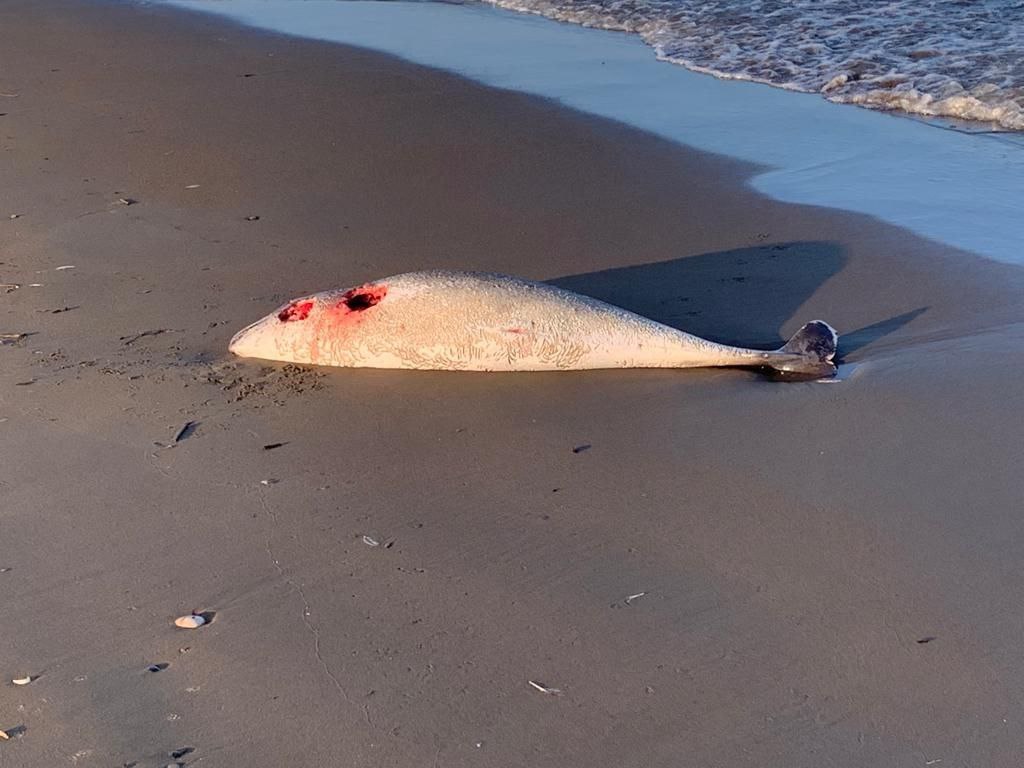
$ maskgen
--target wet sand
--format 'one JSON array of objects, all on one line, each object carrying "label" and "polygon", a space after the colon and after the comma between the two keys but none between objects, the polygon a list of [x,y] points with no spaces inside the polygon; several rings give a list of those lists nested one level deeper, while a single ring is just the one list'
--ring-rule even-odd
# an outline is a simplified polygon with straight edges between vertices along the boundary
[{"label": "wet sand", "polygon": [[[692,151],[519,94],[498,91],[366,51],[256,32],[202,16],[125,3],[13,0],[0,8],[0,284],[0,333],[31,334],[0,348],[0,728],[3,765],[576,766],[1013,766],[1022,752],[1024,545],[1020,367],[1023,270],[960,253],[863,217],[770,201],[744,187],[752,167]],[[228,359],[224,347],[233,332],[292,296],[416,268],[496,270],[555,282],[720,341],[771,347],[810,318],[824,317],[842,332],[843,381],[778,385],[746,371],[635,371],[507,375],[317,370]],[[173,618],[193,610],[214,612],[208,627],[178,631]]]}]

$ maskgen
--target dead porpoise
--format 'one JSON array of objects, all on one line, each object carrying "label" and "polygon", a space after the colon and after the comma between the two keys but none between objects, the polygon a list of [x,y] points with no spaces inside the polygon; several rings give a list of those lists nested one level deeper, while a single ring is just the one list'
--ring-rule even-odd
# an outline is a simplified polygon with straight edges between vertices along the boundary
[{"label": "dead porpoise", "polygon": [[764,367],[799,378],[834,375],[837,334],[825,321],[808,322],[780,349],[768,351],[739,348],[705,340],[604,302],[545,284],[502,275],[465,272],[425,271],[398,275],[343,290],[330,290],[294,300],[234,335],[228,349],[238,356],[329,366],[480,371],[525,371],[624,368],[680,368],[731,366]]}]

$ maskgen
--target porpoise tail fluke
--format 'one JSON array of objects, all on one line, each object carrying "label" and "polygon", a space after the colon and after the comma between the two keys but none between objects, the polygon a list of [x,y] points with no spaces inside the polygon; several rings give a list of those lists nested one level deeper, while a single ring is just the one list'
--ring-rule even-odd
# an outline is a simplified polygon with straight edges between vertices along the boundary
[{"label": "porpoise tail fluke", "polygon": [[837,350],[838,334],[829,324],[819,319],[806,324],[793,335],[788,342],[766,361],[769,366],[783,376],[789,376],[813,378],[831,376],[836,373],[836,365],[833,360]]}]

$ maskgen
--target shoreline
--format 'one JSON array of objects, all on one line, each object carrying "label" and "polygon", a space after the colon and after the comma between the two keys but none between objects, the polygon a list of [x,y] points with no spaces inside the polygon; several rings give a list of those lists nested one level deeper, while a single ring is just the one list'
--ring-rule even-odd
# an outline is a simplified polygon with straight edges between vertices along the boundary
[{"label": "shoreline", "polygon": [[[0,675],[36,677],[28,686],[0,685],[0,759],[21,766],[307,765],[580,768],[592,766],[837,766],[943,764],[1014,765],[1024,748],[1020,714],[1024,534],[1017,375],[1024,269],[941,246],[867,216],[770,200],[746,185],[755,165],[697,152],[621,124],[362,49],[254,30],[207,15],[116,1],[18,0],[0,6],[0,24],[11,41],[0,50],[0,116],[0,282],[21,287],[0,294],[0,331],[31,334],[0,349],[0,595],[6,621]],[[748,371],[709,370],[487,375],[301,368],[230,359],[224,348],[233,333],[294,295],[423,268],[481,269],[544,279],[719,341],[768,347],[816,316],[837,325],[847,365],[838,384],[773,384]],[[173,619],[193,611],[213,611],[213,621],[194,631],[174,629]]]},{"label": "shoreline", "polygon": [[294,13],[287,0],[235,0],[213,4],[200,0],[168,0],[170,6],[217,15],[257,28],[362,47],[393,55],[414,64],[450,71],[487,85],[547,98],[586,114],[611,119],[690,148],[760,165],[750,182],[754,189],[778,200],[869,214],[943,243],[1008,263],[1023,264],[1019,244],[1024,238],[1024,143],[999,137],[936,130],[918,121],[898,120],[888,113],[864,109],[845,109],[814,94],[796,92],[748,81],[725,81],[658,60],[647,45],[630,33],[593,29],[490,6],[413,2],[306,1],[301,14]]}]

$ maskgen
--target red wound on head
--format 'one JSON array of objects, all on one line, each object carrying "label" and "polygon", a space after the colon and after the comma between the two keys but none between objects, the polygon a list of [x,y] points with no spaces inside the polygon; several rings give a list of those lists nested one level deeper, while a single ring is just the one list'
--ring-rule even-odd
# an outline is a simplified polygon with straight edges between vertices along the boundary
[{"label": "red wound on head", "polygon": [[367,285],[347,291],[342,297],[338,306],[350,312],[360,312],[376,305],[383,299],[387,292],[387,287],[383,285]]},{"label": "red wound on head", "polygon": [[283,322],[306,319],[309,315],[313,307],[314,302],[310,300],[298,301],[293,302],[283,309],[278,315],[278,319]]}]

